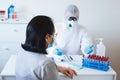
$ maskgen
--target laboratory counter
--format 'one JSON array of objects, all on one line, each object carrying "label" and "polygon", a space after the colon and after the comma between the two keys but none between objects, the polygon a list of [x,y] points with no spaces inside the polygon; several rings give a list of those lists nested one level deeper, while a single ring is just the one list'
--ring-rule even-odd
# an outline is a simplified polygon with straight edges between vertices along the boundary
[{"label": "laboratory counter", "polygon": [[[112,68],[111,66],[108,71],[104,71],[92,69],[83,67],[83,68],[78,69],[80,70],[76,70],[77,74],[77,76],[74,76],[73,79],[71,79],[67,77],[60,73],[59,72],[60,78],[60,80],[116,80],[116,73]],[[5,66],[0,74],[0,75],[2,79],[3,80],[15,80],[15,66],[16,56],[18,55],[12,55]],[[67,67],[68,66],[70,65],[68,63],[66,66],[66,63],[61,62],[63,63],[58,63],[58,65],[63,65]]]}]

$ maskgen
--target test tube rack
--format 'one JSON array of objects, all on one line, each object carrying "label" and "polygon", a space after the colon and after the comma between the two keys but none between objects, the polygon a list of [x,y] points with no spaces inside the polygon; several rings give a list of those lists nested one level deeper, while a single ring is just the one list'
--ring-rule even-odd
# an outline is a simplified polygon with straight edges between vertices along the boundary
[{"label": "test tube rack", "polygon": [[89,57],[84,57],[82,62],[82,66],[85,67],[95,69],[104,71],[108,71],[109,69],[109,57],[101,56],[93,54],[91,55],[87,56]]}]

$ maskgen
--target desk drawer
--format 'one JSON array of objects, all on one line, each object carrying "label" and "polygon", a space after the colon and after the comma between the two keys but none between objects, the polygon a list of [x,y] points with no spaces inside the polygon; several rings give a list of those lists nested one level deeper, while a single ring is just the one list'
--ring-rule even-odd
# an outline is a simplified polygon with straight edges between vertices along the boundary
[{"label": "desk drawer", "polygon": [[[77,76],[72,79],[73,80],[114,80],[114,77],[109,75],[110,76],[91,76],[87,75],[85,76]],[[4,76],[3,75],[2,80],[15,80],[15,76]],[[71,80],[71,79],[64,76],[62,76],[61,75],[60,80]]]},{"label": "desk drawer", "polygon": [[10,54],[15,54],[19,52],[21,48],[21,42],[0,42],[0,54],[5,54],[3,55],[7,54],[5,55]]},{"label": "desk drawer", "polygon": [[[80,75],[73,77],[73,79],[72,80],[110,80],[114,80],[114,76],[112,75]],[[70,80],[72,79],[70,79],[65,77],[66,76],[61,76],[61,80]]]},{"label": "desk drawer", "polygon": [[3,24],[5,25],[0,25],[0,41],[23,41],[25,38],[26,25],[16,25],[14,24],[15,25],[12,24],[7,25],[9,24]]},{"label": "desk drawer", "polygon": [[2,80],[15,80],[15,77],[13,76],[9,76],[5,77],[2,77]]}]

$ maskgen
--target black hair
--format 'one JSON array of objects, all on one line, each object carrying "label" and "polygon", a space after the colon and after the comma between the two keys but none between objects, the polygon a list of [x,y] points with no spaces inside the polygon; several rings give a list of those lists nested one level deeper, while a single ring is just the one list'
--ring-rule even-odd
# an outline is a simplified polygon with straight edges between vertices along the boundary
[{"label": "black hair", "polygon": [[40,16],[36,16],[28,23],[26,31],[26,38],[25,43],[21,45],[24,50],[35,52],[46,54],[47,54],[46,49],[46,43],[45,38],[47,34],[52,35],[53,34],[55,30],[53,22],[51,18],[47,16],[39,15]]}]

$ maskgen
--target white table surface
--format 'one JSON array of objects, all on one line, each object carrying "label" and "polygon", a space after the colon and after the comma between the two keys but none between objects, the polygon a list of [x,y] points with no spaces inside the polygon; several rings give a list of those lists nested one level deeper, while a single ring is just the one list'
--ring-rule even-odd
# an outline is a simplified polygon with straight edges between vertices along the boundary
[{"label": "white table surface", "polygon": [[[60,74],[61,80],[116,80],[116,73],[110,66],[110,69],[106,72],[107,71],[102,71],[88,68],[84,68],[79,70],[76,70],[77,74],[79,75],[72,78],[74,79],[70,79],[66,77],[62,74]],[[0,74],[0,76],[1,76],[3,80],[15,80],[15,65],[16,55],[12,55],[5,66]],[[63,65],[65,66],[64,63]]]}]

